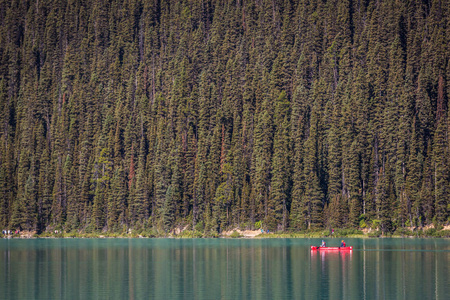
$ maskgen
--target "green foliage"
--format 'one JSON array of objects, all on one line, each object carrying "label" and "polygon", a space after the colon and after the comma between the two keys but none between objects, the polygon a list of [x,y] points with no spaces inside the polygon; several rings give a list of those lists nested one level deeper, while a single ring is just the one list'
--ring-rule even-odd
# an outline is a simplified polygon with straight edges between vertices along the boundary
[{"label": "green foliage", "polygon": [[238,232],[237,231],[233,231],[231,235],[229,236],[232,238],[239,238],[243,236]]},{"label": "green foliage", "polygon": [[256,221],[254,225],[255,229],[260,229],[262,225],[262,221]]},{"label": "green foliage", "polygon": [[103,232],[150,236],[167,236],[181,223],[186,236],[217,236],[223,230],[239,226],[280,232],[307,230],[304,234],[324,234],[325,228],[378,228],[385,236],[406,226],[443,226],[450,223],[449,97],[450,91],[449,13],[432,3],[429,10],[423,1],[231,1],[177,1],[133,1],[124,4],[116,0],[83,1],[76,0],[50,5],[45,1],[17,6],[17,1],[3,1],[0,10],[0,181],[0,226],[44,232],[51,228],[92,235]]},{"label": "green foliage", "polygon": [[361,229],[367,228],[367,225],[365,220],[363,219],[362,219],[359,224],[359,228],[363,228]]},{"label": "green foliage", "polygon": [[195,231],[203,231],[204,227],[204,225],[202,221],[201,221],[197,223],[194,228]]},{"label": "green foliage", "polygon": [[202,236],[202,237],[209,238],[219,238],[219,234],[217,232],[213,231],[209,231],[205,232]]},{"label": "green foliage", "polygon": [[428,228],[430,229],[426,229],[424,232],[425,236],[434,236],[436,235],[438,231],[437,232],[436,228]]},{"label": "green foliage", "polygon": [[333,235],[331,236],[339,237],[343,237],[358,236],[362,236],[363,234],[363,232],[357,229],[351,228],[347,228],[349,229],[339,229],[335,230]]},{"label": "green foliage", "polygon": [[380,237],[382,234],[382,232],[378,230],[374,230],[376,231],[372,231],[368,233],[368,236],[371,237]]},{"label": "green foliage", "polygon": [[407,228],[399,227],[394,233],[394,235],[398,235],[403,237],[414,236],[414,233],[408,229]]},{"label": "green foliage", "polygon": [[436,237],[443,238],[449,238],[450,236],[450,230],[440,230],[442,231],[438,231],[432,236]]},{"label": "green foliage", "polygon": [[382,223],[382,220],[378,219],[373,219],[375,220],[372,220],[371,228],[375,229],[379,228],[381,223]]},{"label": "green foliage", "polygon": [[[182,232],[182,234],[178,237],[185,238],[199,238],[203,237],[203,233],[198,231],[196,231],[186,230]],[[211,236],[209,235],[205,236],[207,237]]]}]

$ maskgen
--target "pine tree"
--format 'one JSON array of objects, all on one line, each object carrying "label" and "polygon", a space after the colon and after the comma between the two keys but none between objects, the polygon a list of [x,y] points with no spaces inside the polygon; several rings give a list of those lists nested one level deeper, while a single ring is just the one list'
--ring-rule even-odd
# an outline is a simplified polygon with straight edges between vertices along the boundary
[{"label": "pine tree", "polygon": [[144,147],[145,141],[141,140],[140,151],[139,149],[138,165],[136,175],[136,180],[134,190],[134,198],[129,199],[131,200],[129,206],[132,213],[131,217],[134,222],[143,223],[147,219],[149,215],[148,192],[146,180],[145,157],[145,151]]},{"label": "pine tree", "polygon": [[434,187],[435,217],[438,224],[442,224],[446,222],[448,217],[449,191],[449,179],[448,150],[448,136],[445,119],[442,118],[437,126],[433,143],[433,162],[432,160],[433,167]]},{"label": "pine tree", "polygon": [[107,203],[108,193],[110,189],[110,184],[112,176],[112,163],[110,153],[110,149],[106,148],[101,148],[99,155],[94,171],[94,180],[95,188],[92,211],[93,225],[96,230],[102,230],[106,224],[107,214]]},{"label": "pine tree", "polygon": [[300,204],[303,217],[308,229],[317,228],[323,226],[323,219],[322,214],[324,199],[324,195],[320,185],[319,177],[318,160],[318,120],[317,103],[311,113],[311,117],[309,135],[305,143],[304,150],[305,155],[304,160],[304,165],[305,191]]},{"label": "pine tree", "polygon": [[265,100],[262,111],[258,113],[254,132],[255,140],[252,160],[253,176],[254,185],[252,186],[253,190],[252,194],[254,194],[251,205],[251,209],[254,213],[254,217],[251,219],[260,220],[267,217],[268,212],[267,209],[267,203],[269,195],[269,190],[271,169],[272,133],[272,119],[268,111],[269,108],[267,100]]},{"label": "pine tree", "polygon": [[217,228],[211,228],[218,231],[219,233],[225,229],[226,229],[229,224],[230,212],[230,205],[232,201],[233,196],[232,183],[232,172],[230,163],[225,163],[222,169],[222,173],[221,184],[217,187],[215,196],[213,204],[212,217],[217,223]]},{"label": "pine tree", "polygon": [[286,230],[287,228],[289,216],[288,213],[288,208],[290,205],[290,185],[291,181],[289,163],[290,163],[289,148],[289,103],[286,98],[286,94],[283,90],[279,96],[276,103],[274,122],[276,125],[273,149],[272,174],[270,196],[268,204],[268,210],[266,222],[270,229],[275,230]]},{"label": "pine tree", "polygon": [[410,149],[409,157],[407,166],[408,166],[407,174],[406,179],[406,208],[405,206],[406,217],[408,220],[410,226],[417,226],[423,224],[417,224],[422,216],[422,209],[420,193],[420,186],[418,183],[422,181],[422,174],[421,161],[423,161],[423,157],[420,152],[418,148],[417,138],[415,128],[415,122],[413,122],[412,134],[411,138]]}]

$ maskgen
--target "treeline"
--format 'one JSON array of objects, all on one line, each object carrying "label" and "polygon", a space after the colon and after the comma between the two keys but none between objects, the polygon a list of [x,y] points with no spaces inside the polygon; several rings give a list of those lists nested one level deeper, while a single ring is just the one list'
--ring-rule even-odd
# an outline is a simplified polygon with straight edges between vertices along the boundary
[{"label": "treeline", "polygon": [[448,0],[330,0],[183,0],[68,0],[0,0],[0,227],[42,231],[48,230],[123,231],[132,228],[155,228],[164,232],[180,227],[214,232],[230,228],[253,228],[256,223],[272,231],[329,228],[377,227],[386,232],[405,226],[444,225],[449,223],[450,201],[449,99],[450,95],[450,4]]}]

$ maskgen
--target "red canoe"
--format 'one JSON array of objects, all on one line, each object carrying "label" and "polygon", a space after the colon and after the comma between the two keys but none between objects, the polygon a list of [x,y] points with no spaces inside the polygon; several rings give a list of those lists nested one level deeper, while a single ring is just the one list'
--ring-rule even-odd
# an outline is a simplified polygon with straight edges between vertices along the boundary
[{"label": "red canoe", "polygon": [[353,248],[352,246],[348,247],[325,247],[311,246],[311,250],[352,250]]}]

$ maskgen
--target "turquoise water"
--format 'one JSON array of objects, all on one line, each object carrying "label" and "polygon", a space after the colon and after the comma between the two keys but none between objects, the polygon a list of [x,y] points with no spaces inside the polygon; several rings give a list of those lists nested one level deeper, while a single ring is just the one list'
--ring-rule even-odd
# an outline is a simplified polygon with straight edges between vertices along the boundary
[{"label": "turquoise water", "polygon": [[[0,299],[450,299],[450,239],[346,239],[347,245],[354,245],[354,251],[338,252],[324,252],[310,251],[309,245],[319,245],[320,239],[34,239],[30,240],[2,239],[0,243]],[[326,239],[328,246],[338,245],[340,240]]]}]

